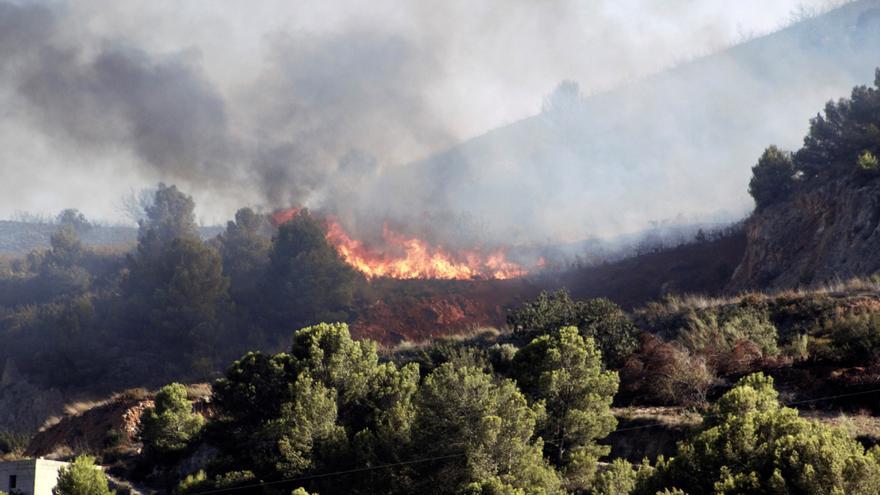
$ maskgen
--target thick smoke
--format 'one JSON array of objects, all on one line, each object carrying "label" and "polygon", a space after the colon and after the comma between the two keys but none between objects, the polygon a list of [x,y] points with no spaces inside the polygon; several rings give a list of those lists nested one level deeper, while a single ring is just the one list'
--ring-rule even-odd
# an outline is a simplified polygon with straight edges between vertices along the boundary
[{"label": "thick smoke", "polygon": [[431,54],[424,52],[404,38],[366,31],[356,31],[334,36],[286,36],[273,40],[270,63],[249,90],[249,119],[257,131],[257,150],[255,163],[261,183],[269,201],[276,205],[323,202],[335,195],[347,194],[378,171],[377,157],[385,163],[394,163],[429,145],[443,145],[451,142],[443,129],[434,124],[422,91],[439,69]]},{"label": "thick smoke", "polygon": [[[52,157],[61,164],[44,166],[68,176],[71,187],[91,181],[117,185],[116,191],[158,180],[178,183],[218,220],[246,203],[269,208],[304,205],[336,215],[360,237],[377,237],[384,221],[412,233],[452,245],[541,244],[613,237],[651,227],[653,221],[730,221],[742,216],[752,205],[745,191],[750,167],[765,144],[796,147],[809,118],[829,98],[844,95],[854,83],[867,83],[879,59],[875,25],[865,14],[880,8],[876,0],[858,2],[825,17],[634,83],[620,81],[660,70],[674,60],[664,34],[684,20],[702,22],[703,29],[679,41],[694,53],[709,51],[733,39],[720,16],[703,2],[676,1],[678,15],[645,7],[639,2],[484,2],[453,1],[438,9],[434,3],[380,1],[360,16],[343,15],[359,3],[342,2],[337,8],[303,7],[289,24],[245,38],[247,50],[223,42],[223,33],[248,30],[229,19],[252,16],[263,20],[283,17],[279,2],[260,12],[232,2],[229,16],[201,16],[212,4],[190,3],[174,17],[178,3],[157,2],[154,10],[89,2],[19,4],[0,0],[0,92],[3,176],[34,181],[14,188],[36,196],[50,174],[11,172],[16,167],[44,167],[33,160]],[[581,84],[565,83],[541,105],[534,88],[574,76]],[[490,124],[536,114],[455,146],[457,142]]]}]

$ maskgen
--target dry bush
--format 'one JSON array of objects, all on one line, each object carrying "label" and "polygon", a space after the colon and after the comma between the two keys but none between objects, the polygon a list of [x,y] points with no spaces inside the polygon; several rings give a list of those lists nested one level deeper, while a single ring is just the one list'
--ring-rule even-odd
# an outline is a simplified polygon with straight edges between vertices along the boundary
[{"label": "dry bush", "polygon": [[78,415],[99,406],[105,405],[111,401],[109,400],[92,401],[86,400],[82,400],[66,404],[64,407],[65,414],[73,416]]},{"label": "dry bush", "polygon": [[645,397],[656,403],[701,407],[707,404],[707,393],[717,380],[716,371],[703,356],[695,355],[679,344],[664,342],[653,335],[643,335],[641,348],[627,362],[620,372],[623,389],[637,396]]}]

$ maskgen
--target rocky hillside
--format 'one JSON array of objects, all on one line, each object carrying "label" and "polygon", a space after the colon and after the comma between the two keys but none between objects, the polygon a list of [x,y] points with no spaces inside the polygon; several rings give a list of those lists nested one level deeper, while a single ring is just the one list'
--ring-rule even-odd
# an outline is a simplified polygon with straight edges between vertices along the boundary
[{"label": "rocky hillside", "polygon": [[747,246],[743,260],[733,275],[730,288],[736,290],[759,288],[786,288],[873,274],[880,270],[880,181],[873,180],[866,182],[851,178],[832,181],[815,189],[803,191],[786,201],[771,205],[753,215],[746,223]]}]

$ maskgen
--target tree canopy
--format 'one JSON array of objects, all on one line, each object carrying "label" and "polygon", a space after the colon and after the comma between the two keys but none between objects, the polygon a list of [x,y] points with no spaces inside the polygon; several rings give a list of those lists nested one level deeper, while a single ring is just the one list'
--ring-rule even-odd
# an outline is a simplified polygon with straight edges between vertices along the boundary
[{"label": "tree canopy", "polygon": [[545,405],[546,414],[540,424],[539,432],[543,440],[546,457],[562,468],[572,488],[589,486],[599,457],[608,454],[609,448],[595,443],[613,431],[617,423],[610,410],[610,406],[618,387],[617,373],[603,370],[601,355],[591,337],[581,338],[576,327],[564,327],[557,333],[539,337],[519,351],[514,359],[513,369],[517,370],[517,381],[531,401]]},{"label": "tree canopy", "polygon": [[576,301],[572,299],[567,290],[561,289],[553,293],[542,292],[534,302],[526,303],[520,308],[510,313],[507,319],[508,323],[517,334],[529,339],[535,336],[556,332],[565,327],[574,326],[578,328],[582,336],[594,338],[602,352],[607,364],[613,367],[619,367],[638,346],[636,338],[637,330],[634,324],[618,305],[605,298]]},{"label": "tree canopy", "polygon": [[797,410],[780,405],[772,378],[759,373],[744,377],[733,389],[722,396],[705,415],[701,431],[680,445],[678,454],[668,462],[660,464],[654,477],[642,493],[653,493],[658,487],[677,488],[694,495],[703,494],[765,493],[772,494],[874,494],[880,492],[880,460],[877,449],[868,452],[842,428],[828,426],[799,417]]},{"label": "tree canopy", "polygon": [[115,491],[109,489],[107,478],[102,469],[95,464],[95,458],[90,456],[78,456],[71,465],[59,468],[57,484],[53,491],[54,495],[115,495]]},{"label": "tree canopy", "polygon": [[186,387],[178,383],[172,383],[160,389],[155,398],[153,407],[144,411],[141,421],[141,436],[145,446],[150,452],[159,455],[166,455],[185,449],[189,444],[200,432],[204,425],[205,421],[203,417],[193,412],[192,405],[187,397]]},{"label": "tree canopy", "polygon": [[752,169],[752,177],[749,184],[749,192],[753,197],[759,210],[787,198],[793,190],[795,183],[795,167],[790,153],[783,152],[775,146],[771,146],[764,151],[757,164]]}]

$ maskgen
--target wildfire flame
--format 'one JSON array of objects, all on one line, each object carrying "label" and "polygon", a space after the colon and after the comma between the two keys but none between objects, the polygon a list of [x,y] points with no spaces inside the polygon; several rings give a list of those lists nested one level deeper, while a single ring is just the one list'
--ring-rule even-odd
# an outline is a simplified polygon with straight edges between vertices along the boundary
[{"label": "wildfire flame", "polygon": [[[385,277],[404,279],[509,279],[527,275],[528,271],[518,264],[507,260],[503,248],[486,253],[476,249],[451,252],[440,247],[431,245],[426,241],[394,231],[386,224],[383,228],[384,249],[372,249],[359,240],[352,239],[340,224],[331,218],[327,218],[326,239],[339,253],[346,262],[370,278]],[[272,223],[279,225],[295,217],[300,210],[296,208],[282,210],[272,215]]]}]

